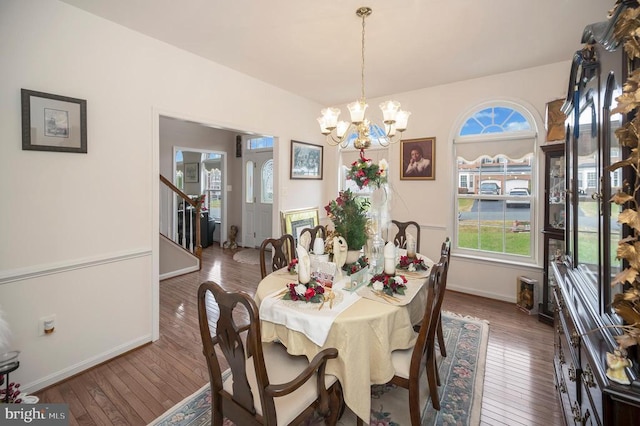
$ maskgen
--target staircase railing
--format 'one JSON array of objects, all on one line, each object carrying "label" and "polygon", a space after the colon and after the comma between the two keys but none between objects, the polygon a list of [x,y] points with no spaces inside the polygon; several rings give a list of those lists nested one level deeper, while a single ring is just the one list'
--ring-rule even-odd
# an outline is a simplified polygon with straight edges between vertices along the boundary
[{"label": "staircase railing", "polygon": [[199,264],[202,268],[201,222],[200,218],[204,196],[201,196],[194,200],[174,185],[171,181],[160,175],[160,180],[173,195],[172,199],[178,197],[177,209],[171,205],[171,211],[176,213],[171,215],[171,219],[178,225],[175,228],[171,227],[172,232],[163,233],[163,235],[193,254],[200,260]]}]

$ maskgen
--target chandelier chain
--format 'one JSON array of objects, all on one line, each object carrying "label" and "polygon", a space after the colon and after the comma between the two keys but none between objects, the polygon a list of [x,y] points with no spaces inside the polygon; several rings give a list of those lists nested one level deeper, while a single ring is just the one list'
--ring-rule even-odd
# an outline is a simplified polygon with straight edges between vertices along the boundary
[{"label": "chandelier chain", "polygon": [[366,16],[364,13],[362,16],[362,36],[361,59],[361,99],[364,104],[366,100],[365,95],[365,20]]}]

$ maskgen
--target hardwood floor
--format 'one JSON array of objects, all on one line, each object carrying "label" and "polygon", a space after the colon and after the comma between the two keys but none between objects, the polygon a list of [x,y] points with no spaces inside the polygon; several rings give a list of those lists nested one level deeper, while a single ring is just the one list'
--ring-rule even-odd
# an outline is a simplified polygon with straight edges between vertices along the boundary
[{"label": "hardwood floor", "polygon": [[[253,295],[260,278],[259,265],[240,264],[232,260],[233,252],[214,247],[203,250],[203,267],[200,271],[160,282],[160,339],[41,391],[36,393],[42,403],[68,403],[70,414],[69,425],[98,425],[102,424],[139,425],[147,424],[208,382],[208,374],[202,352],[197,319],[196,292],[200,283],[207,280],[216,281],[228,289],[244,290]],[[447,291],[443,305],[445,310],[486,319],[490,322],[489,342],[483,399],[481,425],[561,425],[562,421],[553,381],[553,331],[551,327],[538,322],[536,316],[529,316],[517,311],[513,304]],[[455,256],[450,267],[455,268]]]}]

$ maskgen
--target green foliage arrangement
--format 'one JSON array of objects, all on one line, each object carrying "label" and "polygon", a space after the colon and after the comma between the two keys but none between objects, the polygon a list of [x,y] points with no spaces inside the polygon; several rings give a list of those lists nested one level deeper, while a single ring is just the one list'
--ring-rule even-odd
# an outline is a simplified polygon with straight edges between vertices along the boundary
[{"label": "green foliage arrangement", "polygon": [[349,250],[360,250],[366,242],[367,238],[366,228],[367,224],[367,212],[370,204],[367,198],[358,197],[349,190],[340,191],[338,198],[332,201],[325,207],[328,217],[333,222],[336,233],[345,238]]}]

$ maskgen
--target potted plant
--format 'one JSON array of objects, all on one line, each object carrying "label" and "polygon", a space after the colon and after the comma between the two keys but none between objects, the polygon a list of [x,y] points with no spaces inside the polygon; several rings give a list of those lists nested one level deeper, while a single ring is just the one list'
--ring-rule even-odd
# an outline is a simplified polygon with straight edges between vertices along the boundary
[{"label": "potted plant", "polygon": [[356,196],[348,189],[340,192],[338,198],[332,201],[325,207],[328,217],[334,223],[335,232],[344,238],[347,244],[349,251],[360,251],[366,242],[368,237],[366,229],[368,220],[367,215],[369,204],[369,200],[365,198]]}]

